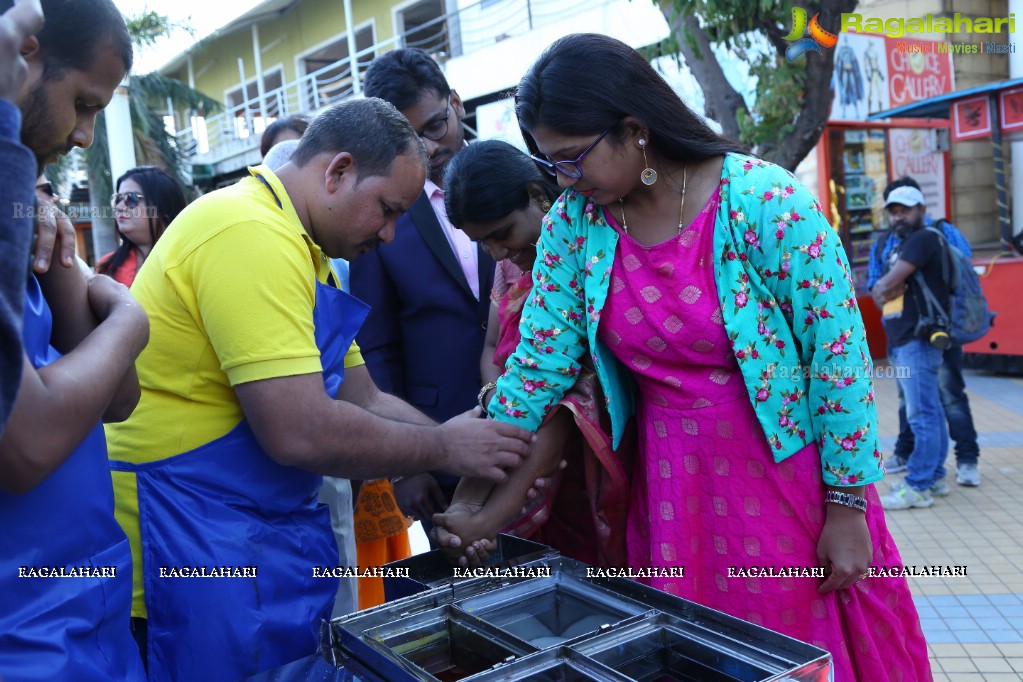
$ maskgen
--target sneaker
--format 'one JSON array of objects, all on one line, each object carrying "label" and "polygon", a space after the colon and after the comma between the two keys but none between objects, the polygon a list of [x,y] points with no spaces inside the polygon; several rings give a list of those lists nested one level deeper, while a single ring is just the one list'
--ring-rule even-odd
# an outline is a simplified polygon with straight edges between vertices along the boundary
[{"label": "sneaker", "polygon": [[886,473],[899,473],[908,470],[908,459],[896,454],[894,454],[883,461],[884,466]]},{"label": "sneaker", "polygon": [[980,485],[980,477],[977,465],[976,463],[963,463],[957,465],[957,483],[962,486],[976,487]]},{"label": "sneaker", "polygon": [[947,483],[946,477],[942,477],[935,482],[929,489],[930,494],[935,497],[942,497],[950,495],[950,489]]},{"label": "sneaker", "polygon": [[880,498],[881,505],[886,510],[900,510],[914,508],[926,508],[934,505],[934,500],[931,494],[930,490],[918,491],[914,489],[902,482],[897,486],[893,487],[892,491]]}]

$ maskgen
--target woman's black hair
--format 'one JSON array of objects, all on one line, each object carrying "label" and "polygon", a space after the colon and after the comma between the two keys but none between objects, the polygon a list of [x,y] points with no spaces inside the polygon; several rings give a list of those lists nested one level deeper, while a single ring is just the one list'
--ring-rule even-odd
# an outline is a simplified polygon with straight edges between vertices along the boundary
[{"label": "woman's black hair", "polygon": [[300,137],[304,134],[311,121],[309,117],[303,114],[297,114],[277,119],[266,128],[261,136],[260,147],[261,157],[265,157],[268,152],[276,143],[279,136],[288,129],[294,132]]},{"label": "woman's black hair", "polygon": [[638,51],[618,40],[601,34],[572,34],[559,39],[549,46],[521,80],[515,96],[516,115],[526,143],[533,155],[539,152],[530,131],[541,126],[566,136],[590,136],[611,129],[609,136],[620,143],[623,131],[622,119],[629,115],[644,122],[649,130],[649,148],[668,160],[685,163],[733,152],[746,152],[742,145],[719,134],[685,104],[663,78]]},{"label": "woman's black hair", "polygon": [[445,171],[445,204],[449,221],[457,227],[469,222],[488,222],[499,219],[528,206],[531,186],[540,186],[549,200],[554,201],[560,193],[561,189],[553,185],[549,176],[542,173],[528,156],[514,146],[499,140],[485,140],[468,145],[452,158]]},{"label": "woman's black hair", "polygon": [[[115,186],[118,190],[125,180],[131,179],[141,188],[147,212],[151,242],[154,246],[167,227],[186,206],[185,197],[179,182],[158,166],[140,166],[128,170],[117,179]],[[118,229],[121,242],[112,257],[97,267],[97,272],[104,274],[115,272],[133,253],[138,246]]]}]

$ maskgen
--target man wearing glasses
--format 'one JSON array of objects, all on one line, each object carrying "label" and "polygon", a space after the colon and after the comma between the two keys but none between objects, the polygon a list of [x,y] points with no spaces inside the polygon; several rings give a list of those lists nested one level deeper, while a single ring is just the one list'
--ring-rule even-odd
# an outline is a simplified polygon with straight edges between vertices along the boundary
[{"label": "man wearing glasses", "polygon": [[[397,224],[395,241],[351,264],[351,292],[373,307],[357,339],[371,374],[380,389],[403,398],[434,419],[442,422],[473,407],[482,381],[479,366],[488,319],[495,263],[482,249],[448,221],[444,204],[443,174],[449,160],[466,145],[462,119],[466,113],[459,95],[450,87],[437,63],[424,50],[399,48],[374,59],[366,75],[365,95],[389,101],[408,119],[425,144],[431,162],[424,192]],[[401,479],[395,483],[396,500],[404,513],[419,518],[428,529],[432,513],[443,510],[457,483],[456,477],[436,473]]]}]

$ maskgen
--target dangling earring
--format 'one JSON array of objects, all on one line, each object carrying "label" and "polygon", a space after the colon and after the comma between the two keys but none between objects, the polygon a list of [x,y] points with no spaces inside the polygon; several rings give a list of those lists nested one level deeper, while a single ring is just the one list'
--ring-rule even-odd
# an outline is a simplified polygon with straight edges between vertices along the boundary
[{"label": "dangling earring", "polygon": [[643,155],[645,168],[641,173],[641,181],[644,185],[651,186],[657,181],[657,172],[649,166],[645,149],[646,143],[645,139],[641,138],[638,142],[641,148]]},{"label": "dangling earring", "polygon": [[550,201],[545,199],[541,202],[540,207],[542,211],[546,214],[550,209],[552,205]]}]

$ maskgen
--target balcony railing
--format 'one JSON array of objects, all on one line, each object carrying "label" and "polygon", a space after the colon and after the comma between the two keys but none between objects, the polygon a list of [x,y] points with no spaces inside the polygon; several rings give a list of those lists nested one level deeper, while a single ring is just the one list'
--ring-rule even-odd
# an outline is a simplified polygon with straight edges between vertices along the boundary
[{"label": "balcony railing", "polygon": [[277,118],[298,113],[317,113],[334,104],[352,97],[355,92],[354,78],[362,79],[369,64],[380,51],[393,47],[419,47],[436,56],[440,61],[476,51],[496,42],[527,33],[536,26],[605,4],[613,0],[499,0],[495,2],[481,2],[442,16],[356,53],[354,57],[355,70],[353,74],[351,57],[327,65],[297,80],[233,106],[221,113],[207,118],[191,117],[192,126],[175,134],[180,148],[192,164],[215,164],[238,155],[243,155],[258,147],[259,138],[266,126]]}]

